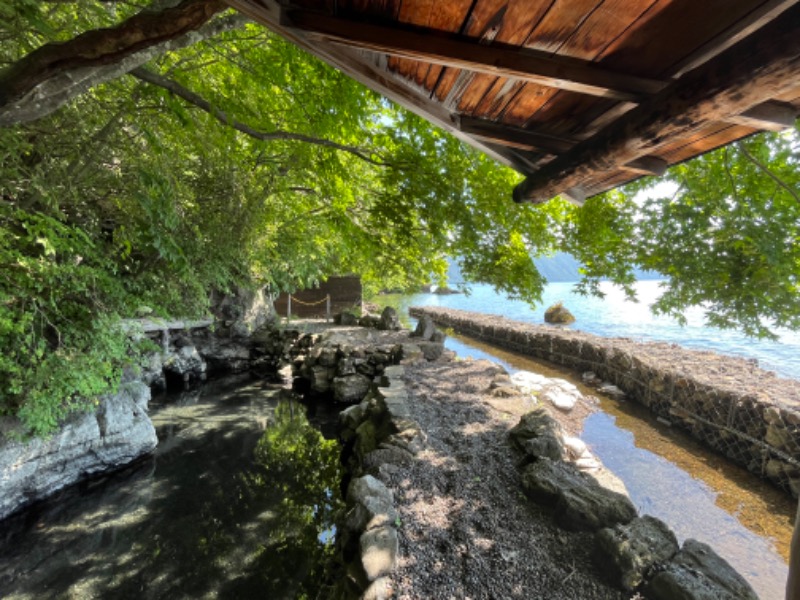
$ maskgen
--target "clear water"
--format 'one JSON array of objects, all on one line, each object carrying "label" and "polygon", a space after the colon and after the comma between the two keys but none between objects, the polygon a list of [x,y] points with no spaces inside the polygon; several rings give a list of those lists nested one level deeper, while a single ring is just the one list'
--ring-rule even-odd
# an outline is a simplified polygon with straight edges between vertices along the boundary
[{"label": "clear water", "polygon": [[279,392],[242,378],[213,383],[195,391],[158,399],[150,405],[160,442],[154,457],[112,476],[77,486],[0,524],[0,597],[6,599],[75,598],[168,599],[177,598],[295,598],[306,592],[313,598],[323,579],[321,570],[332,544],[334,515],[338,505],[339,444],[323,438],[316,427],[309,424],[303,405],[279,398]]},{"label": "clear water", "polygon": [[686,314],[687,326],[682,326],[673,319],[652,314],[648,307],[659,297],[661,282],[650,280],[636,282],[639,303],[629,302],[618,288],[605,283],[600,286],[606,298],[587,297],[576,294],[572,283],[553,283],[546,286],[542,302],[533,308],[525,302],[509,300],[495,292],[490,286],[476,285],[469,296],[462,294],[445,295],[423,294],[392,297],[392,303],[403,309],[412,306],[437,306],[499,315],[514,320],[533,323],[543,323],[544,310],[560,300],[577,318],[572,328],[607,337],[624,337],[640,340],[670,342],[693,348],[712,350],[719,353],[757,359],[762,368],[773,370],[783,377],[800,378],[800,331],[776,330],[780,337],[777,342],[752,339],[737,331],[719,329],[706,326],[701,308],[693,309]]}]

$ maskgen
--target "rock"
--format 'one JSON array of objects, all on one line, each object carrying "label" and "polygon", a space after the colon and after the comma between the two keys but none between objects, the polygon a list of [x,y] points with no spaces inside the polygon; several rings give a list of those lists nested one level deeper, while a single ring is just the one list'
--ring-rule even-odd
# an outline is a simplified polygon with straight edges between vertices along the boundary
[{"label": "rock", "polygon": [[603,394],[614,399],[620,400],[624,400],[626,396],[625,392],[618,387],[608,382],[604,382],[598,387],[598,391]]},{"label": "rock", "polygon": [[346,498],[348,502],[356,503],[363,502],[366,498],[373,497],[379,498],[392,505],[394,498],[392,492],[379,480],[369,475],[364,476],[352,479],[348,487]]},{"label": "rock", "polygon": [[392,598],[394,594],[390,579],[387,577],[381,577],[377,579],[366,589],[361,597],[361,600],[388,600]]},{"label": "rock", "polygon": [[277,319],[272,298],[262,290],[250,290],[242,288],[237,288],[234,293],[224,295],[212,294],[212,310],[217,320],[229,323],[228,328],[229,335],[234,338],[247,338],[254,332]]},{"label": "rock", "polygon": [[201,380],[205,378],[206,365],[196,348],[192,345],[187,345],[180,348],[176,353],[168,355],[164,360],[163,367],[166,378],[185,382]]},{"label": "rock", "polygon": [[633,519],[629,524],[621,524],[601,530],[596,537],[596,545],[595,560],[614,583],[620,585],[627,591],[632,591],[643,582],[650,569],[670,560],[679,551],[679,544],[674,534],[664,522],[654,517],[647,515]]},{"label": "rock", "polygon": [[370,314],[366,314],[361,317],[358,321],[358,325],[362,327],[373,328],[377,328],[380,321],[380,317]]},{"label": "rock", "polygon": [[381,496],[376,495],[363,498],[352,507],[345,516],[344,525],[348,530],[355,532],[362,532],[381,527],[388,526],[394,526],[398,517],[397,512],[392,503]]},{"label": "rock", "polygon": [[397,331],[402,329],[396,310],[392,307],[388,306],[382,311],[377,327],[379,330],[392,331]]},{"label": "rock", "polygon": [[410,335],[414,337],[419,337],[426,341],[430,341],[436,331],[435,323],[429,315],[424,315],[420,317],[414,332]]},{"label": "rock", "polygon": [[592,371],[589,371],[582,373],[581,378],[584,384],[591,386],[597,386],[601,384],[602,380]]},{"label": "rock", "polygon": [[561,460],[564,450],[560,438],[560,425],[542,408],[538,408],[523,415],[519,423],[510,430],[509,435],[513,444],[531,458],[545,457],[557,461]]},{"label": "rock", "polygon": [[420,342],[416,344],[422,352],[424,358],[428,361],[435,361],[443,354],[444,348],[443,343],[432,342]]},{"label": "rock", "polygon": [[569,436],[564,436],[562,439],[562,443],[568,457],[573,460],[577,460],[584,456],[588,449],[584,441],[577,437]]},{"label": "rock", "polygon": [[602,487],[592,478],[576,470],[572,465],[546,458],[541,458],[523,469],[522,482],[525,492],[533,499],[543,504],[555,506],[555,513],[557,520],[563,527],[573,530],[595,530],[621,523],[627,523],[636,517],[636,509],[627,497]]},{"label": "rock", "polygon": [[579,397],[560,388],[552,387],[542,391],[540,398],[549,402],[558,409],[565,412],[571,411],[574,407]]},{"label": "rock", "polygon": [[391,573],[397,564],[397,557],[399,550],[399,542],[397,532],[394,527],[386,526],[364,532],[361,536],[360,541],[361,561],[368,580],[372,582]]},{"label": "rock", "polygon": [[334,316],[334,322],[342,326],[354,326],[358,325],[358,319],[352,312],[344,311]]},{"label": "rock", "polygon": [[395,446],[388,446],[386,447],[380,447],[368,453],[363,457],[362,466],[365,471],[371,473],[379,471],[383,466],[387,465],[407,466],[413,462],[413,455],[408,451]]},{"label": "rock", "polygon": [[513,384],[517,386],[523,393],[533,394],[535,395],[542,391],[549,380],[546,376],[527,371],[518,371],[513,373],[510,378]]},{"label": "rock", "polygon": [[646,584],[644,592],[648,600],[758,600],[757,595],[747,582],[723,559],[712,550],[708,545],[689,538],[673,559]]},{"label": "rock", "polygon": [[146,412],[151,390],[143,383],[138,381],[122,384],[116,394],[100,397],[97,412],[76,414],[48,439],[37,438],[24,442],[6,440],[0,447],[0,479],[2,486],[0,497],[0,520],[28,503],[47,496],[90,475],[116,469],[153,450],[157,443],[156,432]]},{"label": "rock", "polygon": [[570,324],[575,322],[575,318],[570,311],[563,306],[560,302],[558,302],[548,308],[545,312],[544,319],[546,323],[555,324]]},{"label": "rock", "polygon": [[336,401],[344,403],[356,403],[361,401],[368,393],[372,384],[372,379],[358,373],[341,377],[334,377],[333,382],[333,387],[334,397]]},{"label": "rock", "polygon": [[419,361],[424,359],[424,355],[421,349],[417,344],[406,343],[402,345],[402,362],[407,363],[411,363]]}]

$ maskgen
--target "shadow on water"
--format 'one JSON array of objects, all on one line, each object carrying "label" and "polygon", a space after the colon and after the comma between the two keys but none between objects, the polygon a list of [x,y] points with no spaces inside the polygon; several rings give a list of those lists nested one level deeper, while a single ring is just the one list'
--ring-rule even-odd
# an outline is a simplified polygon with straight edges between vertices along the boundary
[{"label": "shadow on water", "polygon": [[307,594],[313,598],[324,579],[324,565],[332,547],[332,526],[338,506],[339,448],[335,441],[325,439],[309,422],[300,403],[278,399],[278,393],[251,381],[234,380],[175,396],[156,398],[153,419],[161,441],[155,455],[124,471],[73,488],[2,523],[0,531],[0,597],[5,598],[294,598]]},{"label": "shadow on water", "polygon": [[[783,600],[787,571],[788,550],[792,533],[796,503],[786,494],[702,446],[682,431],[660,424],[645,408],[633,403],[602,398],[599,411],[587,416],[581,436],[602,462],[624,482],[634,503],[641,513],[651,514],[667,522],[681,541],[690,537],[708,543],[749,581],[762,600]],[[508,371],[529,370],[571,381],[585,394],[597,394],[577,379],[572,371],[493,347],[461,335],[450,335],[445,344],[461,357],[484,358],[501,363]]]}]

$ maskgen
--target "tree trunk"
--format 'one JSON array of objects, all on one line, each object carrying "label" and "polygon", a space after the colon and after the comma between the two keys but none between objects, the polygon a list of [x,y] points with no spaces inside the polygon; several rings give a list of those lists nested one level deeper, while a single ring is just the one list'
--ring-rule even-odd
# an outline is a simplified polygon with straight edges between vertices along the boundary
[{"label": "tree trunk", "polygon": [[137,67],[165,51],[186,46],[244,23],[244,17],[235,15],[213,22],[201,31],[197,31],[227,5],[220,0],[182,0],[176,5],[157,12],[143,10],[115,27],[88,31],[64,43],[49,43],[33,51],[0,72],[0,126],[8,126],[37,119],[48,114],[96,84],[112,79]]}]

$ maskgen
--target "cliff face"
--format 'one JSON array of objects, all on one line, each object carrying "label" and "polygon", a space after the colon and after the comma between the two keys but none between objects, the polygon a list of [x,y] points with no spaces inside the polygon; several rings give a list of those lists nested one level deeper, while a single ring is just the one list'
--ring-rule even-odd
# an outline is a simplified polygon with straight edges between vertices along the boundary
[{"label": "cliff face", "polygon": [[47,496],[90,475],[117,468],[151,452],[157,445],[156,432],[147,414],[150,388],[139,380],[121,384],[118,393],[100,398],[97,412],[74,415],[58,432],[48,439],[35,438],[26,442],[6,441],[0,448],[0,487],[4,491],[0,497],[0,520],[23,506]]}]

